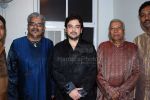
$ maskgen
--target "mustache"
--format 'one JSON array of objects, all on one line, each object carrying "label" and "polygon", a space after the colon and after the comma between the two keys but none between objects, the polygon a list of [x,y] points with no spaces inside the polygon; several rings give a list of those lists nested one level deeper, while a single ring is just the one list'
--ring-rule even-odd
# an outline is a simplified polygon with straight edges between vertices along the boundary
[{"label": "mustache", "polygon": [[[70,36],[67,34],[66,33],[66,37],[71,39],[72,40],[76,40],[80,38],[81,37],[81,33],[79,36],[74,37],[74,38]],[[74,33],[73,31],[72,33]],[[75,33],[76,33],[76,32],[75,31]]]},{"label": "mustache", "polygon": [[77,34],[77,32],[71,32],[71,34]]},{"label": "mustache", "polygon": [[39,32],[39,29],[34,28],[30,30],[33,32],[35,31]]},{"label": "mustache", "polygon": [[150,24],[150,20],[145,20],[144,23],[148,23],[149,22]]}]

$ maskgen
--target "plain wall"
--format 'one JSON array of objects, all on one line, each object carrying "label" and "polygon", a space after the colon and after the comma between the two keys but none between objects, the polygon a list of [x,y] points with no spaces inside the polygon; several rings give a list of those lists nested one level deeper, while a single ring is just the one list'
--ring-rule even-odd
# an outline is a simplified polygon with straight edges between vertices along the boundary
[{"label": "plain wall", "polygon": [[[7,23],[7,34],[5,46],[6,47],[6,51],[7,53],[13,40],[19,37],[24,36],[27,34],[27,16],[34,11],[38,11],[38,0],[13,0],[13,1],[9,3],[7,8],[4,9],[0,8],[0,14],[2,14],[6,19]],[[98,13],[97,11],[98,19],[98,38],[97,36],[98,43],[99,45],[99,43],[108,39],[108,26],[109,22],[113,17],[113,0],[98,0]]]},{"label": "plain wall", "polygon": [[110,20],[114,18],[114,15],[113,10],[114,12],[113,5],[113,0],[98,0],[98,37],[97,41],[98,39],[98,44],[99,44],[104,41],[108,40],[108,28]]},{"label": "plain wall", "polygon": [[124,20],[126,32],[125,36],[126,34],[126,40],[130,41],[132,42],[136,36],[142,33],[143,33],[142,28],[141,30],[138,14],[138,12],[140,5],[146,1],[148,0],[114,0],[114,18],[118,18],[122,20],[123,22]]},{"label": "plain wall", "polygon": [[24,36],[26,35],[27,25],[27,19],[28,13],[29,15],[32,11],[33,13],[33,0],[13,0],[12,2],[8,3],[8,7],[4,9],[2,7],[0,11],[3,12],[3,16],[5,17],[6,21],[7,34],[6,37],[6,44],[5,42],[6,53],[7,53],[13,40],[19,37]]},{"label": "plain wall", "polygon": [[[146,0],[104,0],[98,0],[98,8],[97,13],[98,17],[97,21],[98,25],[97,41],[98,45],[102,42],[108,40],[108,27],[110,20],[112,20],[114,18],[118,18],[124,21],[126,26],[126,40],[133,41],[134,38],[141,33],[142,33],[142,31],[139,24],[138,15],[138,9],[141,4]],[[34,11],[38,11],[38,0],[13,0],[13,1],[9,3],[7,8],[5,9],[0,8],[0,14],[1,14],[6,18],[7,30],[7,36],[5,46],[6,47],[6,51],[7,53],[13,40],[19,37],[24,36],[27,34],[27,16]]]}]

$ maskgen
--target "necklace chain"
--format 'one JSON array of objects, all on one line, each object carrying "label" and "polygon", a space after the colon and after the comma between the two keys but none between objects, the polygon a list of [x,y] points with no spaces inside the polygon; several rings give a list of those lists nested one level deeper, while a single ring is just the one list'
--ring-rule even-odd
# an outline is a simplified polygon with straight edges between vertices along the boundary
[{"label": "necklace chain", "polygon": [[31,42],[35,48],[36,46],[37,48],[37,43],[38,45],[39,41],[31,41]]}]

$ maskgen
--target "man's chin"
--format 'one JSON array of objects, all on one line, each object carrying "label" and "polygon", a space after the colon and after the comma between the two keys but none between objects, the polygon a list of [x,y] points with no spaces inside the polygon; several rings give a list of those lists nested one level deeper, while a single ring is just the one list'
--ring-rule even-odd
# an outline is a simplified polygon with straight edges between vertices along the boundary
[{"label": "man's chin", "polygon": [[147,26],[143,27],[143,30],[146,32],[150,33],[150,27],[145,27]]},{"label": "man's chin", "polygon": [[79,37],[75,37],[75,38],[70,37],[68,38],[75,41],[79,39]]},{"label": "man's chin", "polygon": [[28,35],[32,38],[36,38],[34,39],[38,38],[41,38],[42,36],[43,35],[32,34]]},{"label": "man's chin", "polygon": [[70,36],[69,36],[67,35],[68,38],[75,41],[79,39],[81,37],[79,36],[74,37]]},{"label": "man's chin", "polygon": [[125,40],[122,38],[112,38],[113,43],[114,42],[121,41]]},{"label": "man's chin", "polygon": [[150,23],[148,24],[143,24],[143,25],[146,29],[150,29]]}]

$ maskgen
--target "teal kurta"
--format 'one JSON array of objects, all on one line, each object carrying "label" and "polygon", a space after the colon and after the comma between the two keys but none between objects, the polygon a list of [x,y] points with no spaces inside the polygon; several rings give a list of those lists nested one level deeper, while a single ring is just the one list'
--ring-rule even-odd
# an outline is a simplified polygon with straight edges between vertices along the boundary
[{"label": "teal kurta", "polygon": [[50,90],[49,91],[49,93],[47,93],[48,91],[48,89],[50,89],[50,82],[49,83],[50,77],[50,69],[51,65],[50,62],[49,62],[52,56],[53,44],[51,41],[43,37],[35,46],[28,40],[26,36],[18,39],[14,40],[10,48],[10,50],[8,54],[8,65],[9,83],[8,94],[9,100],[50,100]]}]

